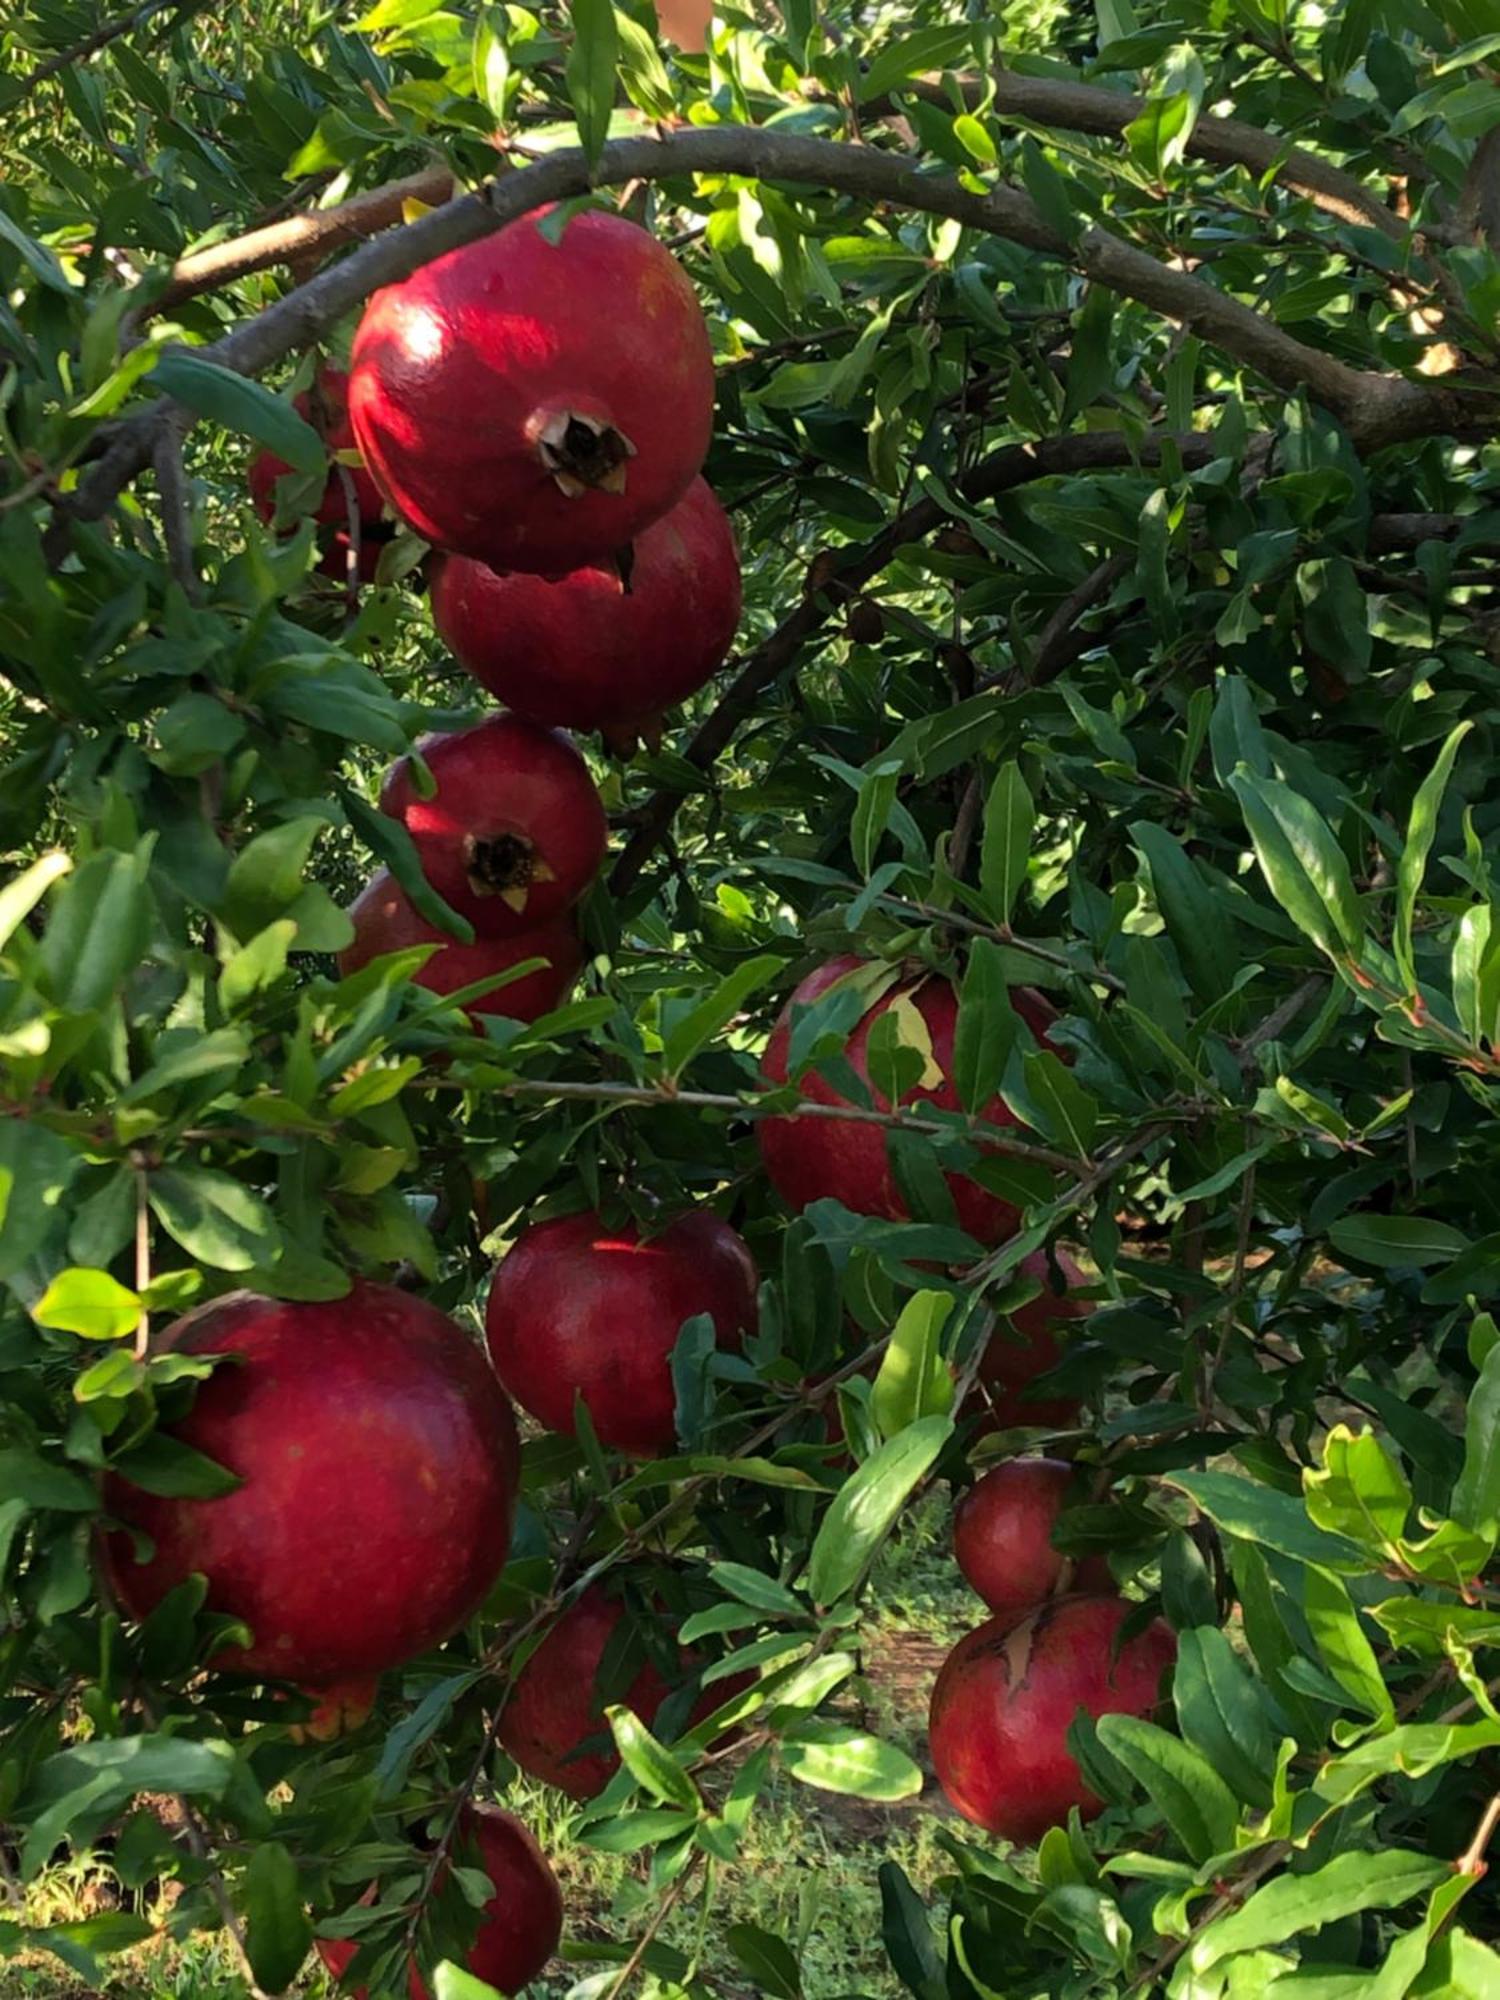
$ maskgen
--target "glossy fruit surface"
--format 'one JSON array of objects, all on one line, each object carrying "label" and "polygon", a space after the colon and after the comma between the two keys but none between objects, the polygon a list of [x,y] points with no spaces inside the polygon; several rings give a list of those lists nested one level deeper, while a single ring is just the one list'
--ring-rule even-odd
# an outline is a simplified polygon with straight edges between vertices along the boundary
[{"label": "glossy fruit surface", "polygon": [[375,479],[396,511],[432,545],[500,567],[556,576],[613,556],[674,505],[703,464],[712,422],[715,381],[708,333],[692,285],[672,256],[646,232],[618,215],[592,209],[567,219],[558,242],[547,240],[558,219],[533,214],[434,260],[370,300],[355,339],[349,405],[355,433]]},{"label": "glossy fruit surface", "polygon": [[553,1431],[573,1433],[575,1396],[581,1395],[600,1441],[609,1448],[645,1455],[671,1451],[676,1443],[675,1394],[669,1357],[686,1320],[710,1314],[720,1345],[735,1345],[754,1321],[757,1279],[748,1250],[736,1232],[709,1211],[680,1215],[656,1235],[643,1238],[633,1223],[607,1229],[593,1211],[551,1220],[525,1231],[497,1267],[486,1310],[487,1339],[497,1375],[524,1409]]},{"label": "glossy fruit surface", "polygon": [[234,1355],[199,1386],[192,1409],[171,1435],[240,1476],[237,1490],[214,1498],[163,1498],[112,1477],[106,1501],[117,1519],[155,1544],[149,1561],[135,1561],[130,1534],[116,1531],[107,1541],[108,1566],[116,1595],[129,1616],[143,1619],[166,1592],[199,1570],[208,1578],[208,1606],[247,1623],[254,1641],[220,1656],[222,1667],[319,1686],[379,1673],[440,1643],[474,1613],[499,1574],[509,1543],[518,1472],[518,1444],[512,1412],[479,1351],[446,1316],[405,1291],[360,1280],[343,1300],[289,1303],[236,1293],[179,1321],[164,1342],[177,1352]]},{"label": "glossy fruit surface", "polygon": [[[1076,1263],[1064,1251],[1055,1250],[1051,1260],[1045,1250],[1037,1250],[1021,1261],[1018,1272],[1040,1284],[1039,1294],[1011,1313],[992,1335],[981,1358],[976,1386],[987,1408],[986,1429],[1001,1429],[1024,1426],[1066,1429],[1075,1425],[1082,1407],[1080,1400],[1066,1397],[1034,1398],[1028,1392],[1033,1381],[1059,1365],[1063,1352],[1055,1330],[1088,1315],[1092,1307],[1073,1293],[1088,1282]],[[1066,1287],[1060,1294],[1054,1287],[1051,1268],[1054,1261]]]},{"label": "glossy fruit surface", "polygon": [[468,918],[482,936],[510,936],[547,927],[562,917],[586,890],[604,860],[608,831],[604,810],[584,760],[563,735],[517,717],[502,714],[464,731],[425,737],[417,745],[435,784],[431,797],[420,795],[409,758],[393,765],[381,793],[381,808],[404,824],[415,845],[424,876],[447,904]]},{"label": "glossy fruit surface", "polygon": [[441,557],[432,565],[431,598],[435,628],[462,665],[509,708],[543,723],[616,731],[644,728],[703,685],[725,659],[739,623],[742,575],[731,525],[709,486],[698,477],[674,508],[636,537],[628,564],[610,560],[582,567],[554,581],[512,572],[502,575],[467,557]]},{"label": "glossy fruit surface", "polygon": [[584,960],[582,945],[566,918],[544,929],[504,938],[476,938],[472,944],[461,944],[420,917],[388,872],[381,870],[349,908],[356,938],[339,957],[340,969],[347,977],[377,957],[416,946],[435,943],[440,947],[413,976],[414,982],[444,995],[537,957],[546,963],[468,1004],[468,1013],[477,1020],[488,1014],[530,1022],[560,1006],[571,990]]},{"label": "glossy fruit surface", "polygon": [[[854,1213],[904,1220],[910,1217],[888,1159],[886,1128],[876,1123],[820,1117],[788,1116],[761,1120],[756,1127],[763,1160],[772,1184],[790,1205],[801,1210],[819,1198],[835,1198]],[[858,1076],[869,1082],[869,1038],[878,1021],[894,1007],[911,1008],[919,1018],[931,1048],[932,1076],[904,1091],[899,1103],[919,1109],[926,1103],[950,1112],[962,1109],[952,1074],[958,998],[949,980],[929,974],[890,985],[865,1011],[849,1036],[843,1055]],[[798,986],[771,1035],[763,1060],[763,1074],[777,1085],[787,1080],[793,1012],[810,1004],[841,979],[867,971],[867,962],[843,955],[819,967]],[[979,1242],[990,1246],[1015,1233],[1020,1211],[964,1174],[945,1175],[961,1227]],[[1039,1040],[1057,1018],[1048,1003],[1028,988],[1011,993],[1012,1005]],[[821,1105],[847,1105],[849,1100],[814,1070],[807,1073],[800,1083],[804,1099]],[[986,1123],[1013,1128],[1018,1122],[997,1095],[978,1114]],[[891,1109],[888,1099],[872,1088],[872,1100],[877,1109]]]},{"label": "glossy fruit surface", "polygon": [[[355,449],[355,438],[348,410],[348,377],[343,370],[327,367],[320,370],[315,391],[303,390],[292,401],[297,412],[319,432],[331,454]],[[294,470],[287,462],[265,448],[254,455],[249,465],[248,482],[256,513],[268,524],[275,516],[277,482]],[[348,530],[348,500],[344,481],[336,467],[331,467],[314,515],[320,524]],[[383,500],[378,487],[365,466],[348,467],[361,524],[374,527],[382,522]]]},{"label": "glossy fruit surface", "polygon": [[976,1825],[1017,1844],[1031,1844],[1053,1826],[1063,1825],[1074,1805],[1090,1818],[1101,1806],[1087,1787],[1065,1741],[1076,1712],[1149,1716],[1160,1701],[1163,1677],[1175,1659],[1175,1639],[1160,1619],[1112,1653],[1120,1627],[1133,1607],[1115,1596],[1058,1597],[1022,1617],[997,1616],[960,1640],[941,1668],[930,1700],[930,1751],[939,1780],[953,1805]]},{"label": "glossy fruit surface", "polygon": [[955,1559],[967,1582],[995,1613],[1028,1611],[1058,1590],[1067,1568],[1070,1585],[1081,1592],[1110,1588],[1108,1565],[1093,1557],[1072,1565],[1051,1545],[1054,1525],[1074,1494],[1075,1467],[1065,1462],[1047,1458],[1014,1459],[991,1468],[966,1492],[955,1512],[953,1542]]}]

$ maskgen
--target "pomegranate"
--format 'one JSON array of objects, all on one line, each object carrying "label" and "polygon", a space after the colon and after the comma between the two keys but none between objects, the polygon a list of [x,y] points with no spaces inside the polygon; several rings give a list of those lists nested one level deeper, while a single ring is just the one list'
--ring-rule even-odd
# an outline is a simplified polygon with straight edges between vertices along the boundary
[{"label": "pomegranate", "polygon": [[1175,1639],[1163,1621],[1156,1621],[1114,1653],[1115,1640],[1131,1606],[1113,1596],[1071,1596],[1052,1600],[1026,1615],[994,1617],[958,1642],[939,1672],[930,1703],[930,1748],[936,1773],[950,1800],[965,1817],[994,1834],[1020,1844],[1033,1843],[1077,1806],[1087,1818],[1100,1811],[1100,1803],[1087,1789],[1065,1739],[1080,1706],[1095,1718],[1112,1713],[1148,1716],[1158,1703],[1162,1678],[1175,1659]]},{"label": "pomegranate", "polygon": [[[349,377],[341,370],[325,366],[318,371],[316,389],[302,391],[293,400],[294,409],[319,432],[331,454],[355,449],[355,438],[348,411]],[[257,515],[269,525],[276,512],[276,484],[294,468],[267,448],[253,456],[248,471],[248,484]],[[381,492],[364,465],[350,468],[362,531],[382,527],[383,505]],[[320,524],[347,529],[348,509],[345,484],[337,468],[331,468],[313,518]]]},{"label": "pomegranate", "polygon": [[355,338],[349,400],[355,435],[386,499],[429,543],[498,567],[559,576],[615,554],[675,504],[703,464],[712,425],[715,381],[708,332],[691,283],[670,254],[647,233],[617,214],[589,210],[567,221],[557,242],[547,240],[540,214],[526,216],[491,235],[441,256],[370,300]]},{"label": "pomegranate", "polygon": [[[468,1806],[463,1811],[454,1857],[460,1866],[479,1866],[490,1879],[494,1893],[483,1909],[478,1935],[465,1960],[467,1971],[507,1995],[516,1995],[536,1977],[555,1952],[561,1935],[564,1908],[556,1877],[529,1829],[516,1816],[491,1805]],[[359,1948],[350,1940],[316,1940],[318,1954],[336,1980],[342,1976]],[[428,1990],[414,1963],[408,1969],[409,2000],[429,2000]],[[354,2000],[364,2000],[365,1989],[359,1989]]]},{"label": "pomegranate", "polygon": [[[671,1689],[651,1661],[645,1662],[623,1692],[599,1694],[599,1670],[625,1611],[596,1584],[585,1591],[555,1624],[519,1672],[502,1714],[497,1740],[520,1769],[580,1800],[594,1798],[620,1767],[604,1713],[606,1703],[621,1702],[649,1728]],[[739,1675],[705,1689],[688,1718],[690,1726],[713,1712],[751,1683],[752,1675]],[[698,1665],[691,1653],[679,1650],[684,1680]]]},{"label": "pomegranate", "polygon": [[710,1211],[680,1215],[658,1234],[644,1239],[633,1223],[609,1230],[592,1211],[547,1221],[525,1231],[498,1265],[487,1302],[486,1325],[490,1354],[500,1380],[530,1414],[553,1431],[573,1433],[575,1396],[581,1394],[599,1439],[606,1447],[647,1456],[670,1451],[676,1443],[675,1398],[669,1359],[684,1322],[701,1313],[711,1314],[720,1345],[736,1346],[755,1318],[757,1277],[749,1252],[739,1235]]},{"label": "pomegranate", "polygon": [[604,810],[583,758],[562,735],[520,718],[501,714],[461,732],[424,737],[417,746],[436,784],[430,799],[418,795],[409,758],[394,764],[381,791],[381,809],[405,825],[416,847],[424,876],[448,905],[468,918],[482,936],[511,935],[553,924],[579,899],[603,863],[608,831]]},{"label": "pomegranate", "polygon": [[1072,1289],[1086,1283],[1083,1273],[1069,1256],[1058,1249],[1052,1254],[1069,1290],[1060,1295],[1053,1290],[1048,1254],[1040,1249],[1020,1261],[1019,1272],[1041,1283],[1041,1293],[1008,1315],[1009,1326],[1001,1326],[990,1338],[980,1362],[976,1386],[987,1406],[986,1430],[1026,1426],[1066,1429],[1075,1424],[1082,1406],[1077,1398],[1031,1399],[1026,1392],[1034,1379],[1058,1366],[1063,1354],[1052,1328],[1089,1314],[1089,1304],[1071,1296]]},{"label": "pomegranate", "polygon": [[462,665],[507,706],[540,722],[616,732],[650,730],[664,712],[700,688],[727,657],[741,610],[741,574],[732,528],[710,487],[698,477],[674,508],[639,534],[627,561],[601,560],[552,581],[521,574],[500,575],[479,562],[461,556],[438,557],[431,569],[431,601],[436,630]]},{"label": "pomegranate", "polygon": [[106,1539],[106,1562],[115,1594],[130,1617],[143,1619],[167,1591],[198,1571],[208,1578],[208,1605],[249,1625],[253,1641],[219,1655],[220,1667],[320,1687],[382,1672],[443,1641],[477,1610],[506,1561],[518,1475],[518,1440],[511,1411],[481,1354],[450,1319],[409,1293],[359,1279],[345,1298],[326,1302],[283,1302],[240,1293],[213,1302],[177,1323],[164,1344],[183,1352],[235,1356],[200,1385],[190,1413],[171,1435],[241,1476],[237,1490],[214,1498],[159,1498],[114,1475],[107,1483],[107,1503],[117,1519],[155,1545],[140,1561],[130,1535],[117,1530]]},{"label": "pomegranate", "polygon": [[[888,1162],[885,1129],[876,1123],[791,1115],[760,1120],[757,1130],[763,1162],[774,1187],[794,1208],[803,1209],[818,1198],[833,1197],[854,1213],[904,1220],[910,1217]],[[953,1112],[962,1108],[953,1080],[953,1051],[958,1002],[952,983],[936,974],[902,978],[869,1007],[850,1034],[844,1053],[855,1072],[868,1083],[868,1041],[876,1021],[898,1002],[910,1003],[924,1022],[940,1082],[920,1082],[902,1095],[901,1104],[920,1111],[925,1104]],[[993,1245],[1013,1234],[1021,1220],[1017,1209],[964,1174],[946,1174],[961,1228],[982,1244]],[[863,960],[843,955],[819,967],[797,987],[773,1031],[763,1059],[763,1074],[776,1085],[787,1081],[793,1010],[810,1004],[839,980],[862,969]],[[1046,1001],[1031,989],[1016,989],[1010,996],[1016,1011],[1042,1042],[1057,1016]],[[850,1101],[813,1070],[801,1080],[803,1098],[819,1105],[840,1105]],[[1018,1122],[997,1095],[978,1114],[987,1123],[1010,1127]],[[872,1100],[879,1109],[890,1109],[887,1099],[872,1089]]]},{"label": "pomegranate", "polygon": [[387,871],[379,871],[349,910],[356,936],[339,958],[340,970],[349,976],[377,957],[434,941],[441,947],[413,977],[416,983],[438,993],[448,993],[534,957],[545,959],[547,964],[472,1002],[467,1010],[476,1022],[487,1013],[529,1023],[561,1005],[572,988],[584,958],[578,936],[566,921],[504,939],[480,938],[465,946],[422,919]]},{"label": "pomegranate", "polygon": [[1074,1566],[1052,1546],[1053,1527],[1068,1501],[1075,1468],[1050,1458],[1008,1460],[985,1473],[959,1502],[954,1521],[954,1554],[962,1575],[993,1613],[1016,1613],[1032,1608],[1057,1591],[1067,1569],[1078,1590],[1108,1590],[1113,1586],[1107,1563],[1098,1557],[1086,1558]]}]

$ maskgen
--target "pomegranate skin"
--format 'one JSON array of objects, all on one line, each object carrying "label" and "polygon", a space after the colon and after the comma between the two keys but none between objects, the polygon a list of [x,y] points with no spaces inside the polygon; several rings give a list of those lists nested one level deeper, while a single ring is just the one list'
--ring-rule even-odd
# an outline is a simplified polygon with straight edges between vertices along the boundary
[{"label": "pomegranate skin", "polygon": [[1116,1634],[1132,1607],[1115,1596],[1069,1596],[1055,1599],[1022,1617],[994,1617],[959,1641],[939,1672],[930,1703],[930,1748],[937,1776],[952,1804],[974,1824],[1017,1844],[1032,1844],[1077,1806],[1087,1819],[1101,1810],[1066,1746],[1066,1734],[1080,1705],[1094,1718],[1109,1714],[1150,1715],[1159,1703],[1161,1679],[1176,1657],[1175,1638],[1160,1619],[1128,1641],[1112,1660]]},{"label": "pomegranate skin", "polygon": [[585,891],[603,862],[609,833],[603,806],[583,759],[563,736],[519,718],[503,714],[462,732],[424,737],[417,745],[436,783],[432,798],[422,798],[416,790],[410,760],[403,757],[388,773],[381,795],[381,809],[404,824],[416,847],[423,874],[449,906],[469,918],[481,936],[512,936],[556,923]]},{"label": "pomegranate skin", "polygon": [[[1052,1531],[1068,1500],[1075,1469],[1065,1462],[1048,1458],[1008,1460],[985,1473],[960,1501],[954,1517],[954,1556],[965,1579],[993,1613],[1021,1613],[1039,1604],[1056,1590],[1068,1560],[1052,1546]],[[1079,1591],[1107,1590],[1112,1586],[1107,1564],[1095,1556],[1077,1563],[1072,1585]]]},{"label": "pomegranate skin", "polygon": [[340,970],[346,977],[381,955],[436,941],[441,947],[413,977],[416,983],[434,992],[446,994],[533,957],[545,958],[548,964],[471,1003],[466,1011],[478,1023],[487,1013],[528,1023],[560,1006],[571,991],[583,962],[583,950],[575,932],[566,921],[508,938],[478,938],[470,945],[461,944],[421,918],[387,871],[379,871],[348,911],[355,928],[355,939],[339,957]]},{"label": "pomegranate skin", "polygon": [[993,1430],[1024,1426],[1066,1429],[1075,1425],[1083,1404],[1076,1398],[1030,1399],[1025,1393],[1034,1379],[1059,1365],[1063,1352],[1052,1328],[1087,1316],[1091,1306],[1071,1294],[1086,1282],[1083,1272],[1065,1252],[1056,1249],[1053,1256],[1067,1288],[1060,1297],[1052,1288],[1047,1251],[1038,1250],[1020,1261],[1019,1272],[1041,1283],[1041,1292],[1010,1315],[1010,1329],[1000,1328],[992,1335],[981,1358],[976,1384],[988,1407],[983,1429]]},{"label": "pomegranate skin", "polygon": [[[478,1865],[490,1879],[494,1892],[482,1911],[480,1930],[465,1962],[468,1971],[508,1995],[514,1995],[535,1979],[559,1946],[564,1906],[556,1876],[529,1829],[515,1816],[491,1804],[465,1807],[456,1857],[461,1865]],[[352,1940],[315,1940],[318,1954],[335,1979],[340,1978],[358,1951]],[[408,1969],[409,2000],[429,2000],[429,1992],[414,1963]],[[358,1989],[353,2000],[363,2000],[367,1989]]]},{"label": "pomegranate skin", "polygon": [[485,1311],[490,1356],[501,1382],[531,1415],[554,1432],[573,1434],[575,1394],[581,1394],[599,1439],[605,1447],[644,1456],[670,1452],[676,1444],[675,1399],[669,1359],[684,1321],[701,1313],[711,1314],[720,1346],[736,1346],[755,1318],[757,1273],[739,1234],[709,1211],[682,1214],[659,1234],[643,1240],[633,1223],[608,1231],[593,1211],[547,1221],[525,1231],[497,1267]]},{"label": "pomegranate skin", "polygon": [[[349,376],[342,370],[326,367],[318,372],[318,395],[323,407],[321,426],[311,391],[303,390],[292,400],[296,412],[320,431],[330,454],[355,448],[356,441],[348,410]],[[272,452],[264,448],[253,456],[248,469],[248,483],[252,501],[261,520],[269,524],[275,515],[275,486],[293,467]],[[319,524],[347,529],[348,511],[344,484],[336,466],[330,471],[314,517]],[[350,467],[362,528],[372,528],[381,524],[383,509],[382,494],[366,467]]]},{"label": "pomegranate skin", "polygon": [[705,683],[727,656],[739,621],[742,597],[740,564],[729,519],[705,481],[697,477],[674,509],[643,531],[633,545],[628,590],[614,560],[587,565],[553,581],[515,573],[500,575],[480,562],[457,556],[438,557],[431,570],[431,604],[436,631],[461,664],[489,691],[518,713],[547,724],[626,731],[647,727]]},{"label": "pomegranate skin", "polygon": [[239,1474],[244,1484],[230,1494],[208,1499],[157,1497],[114,1475],[106,1484],[107,1505],[122,1523],[151,1537],[155,1555],[138,1564],[128,1534],[116,1531],[105,1542],[113,1591],[129,1616],[142,1620],[168,1591],[199,1570],[208,1577],[208,1605],[247,1623],[254,1642],[219,1655],[219,1667],[321,1686],[381,1673],[447,1639],[480,1605],[504,1565],[510,1538],[520,1459],[514,1418],[481,1354],[446,1316],[404,1291],[359,1280],[344,1300],[286,1303],[239,1293],[214,1302],[177,1323],[166,1340],[177,1351],[238,1356],[200,1385],[193,1408],[172,1435]]},{"label": "pomegranate skin", "polygon": [[556,576],[612,556],[674,505],[702,465],[711,432],[714,397],[712,352],[703,316],[687,274],[654,238],[620,216],[591,210],[569,219],[557,244],[548,242],[535,214],[436,259],[371,299],[355,337],[349,399],[355,435],[385,499],[431,544],[500,567]]},{"label": "pomegranate skin", "polygon": [[[757,1130],[762,1160],[773,1186],[793,1208],[804,1209],[817,1198],[834,1197],[854,1213],[900,1220],[910,1219],[887,1159],[885,1127],[866,1122],[789,1116],[760,1120]],[[926,1026],[942,1081],[938,1087],[919,1085],[903,1094],[900,1105],[959,1111],[962,1107],[953,1080],[953,1052],[958,1000],[950,981],[930,974],[898,983],[871,1006],[849,1036],[844,1053],[855,1072],[868,1083],[868,1039],[876,1022],[899,998],[913,1001]],[[950,1172],[945,1176],[962,1229],[982,1245],[995,1245],[1012,1235],[1020,1223],[1019,1211],[966,1176]],[[837,980],[861,965],[859,958],[845,954],[816,969],[796,988],[772,1033],[761,1065],[764,1076],[776,1085],[786,1083],[793,1008],[808,1005]],[[1030,988],[1013,990],[1011,1003],[1041,1041],[1057,1017],[1047,1002]],[[814,1070],[801,1079],[804,1099],[829,1106],[849,1102]],[[1018,1122],[997,1095],[977,1114],[988,1123],[1013,1128]],[[872,1102],[880,1109],[891,1108],[883,1095],[872,1089]]]}]

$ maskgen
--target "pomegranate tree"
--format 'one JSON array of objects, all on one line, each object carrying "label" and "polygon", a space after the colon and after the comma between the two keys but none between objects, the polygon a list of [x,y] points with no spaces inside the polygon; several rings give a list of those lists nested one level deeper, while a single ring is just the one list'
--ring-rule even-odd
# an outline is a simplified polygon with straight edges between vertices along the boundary
[{"label": "pomegranate tree", "polygon": [[432,261],[369,301],[354,341],[349,403],[355,434],[386,500],[420,535],[437,546],[503,568],[558,576],[614,555],[675,504],[703,464],[715,403],[712,354],[702,313],[689,278],[653,236],[616,214],[587,210],[556,227],[534,214]]}]

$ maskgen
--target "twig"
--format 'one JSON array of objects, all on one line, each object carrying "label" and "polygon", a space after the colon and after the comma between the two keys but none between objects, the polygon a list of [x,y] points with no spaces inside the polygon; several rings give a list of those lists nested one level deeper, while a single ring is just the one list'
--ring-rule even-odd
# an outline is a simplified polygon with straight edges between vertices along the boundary
[{"label": "twig", "polygon": [[695,1851],[658,1904],[625,1965],[608,1989],[606,2000],[617,2000],[639,1968],[646,1954],[668,1917],[682,1899],[701,1857],[701,1851]]},{"label": "twig", "polygon": [[145,0],[145,4],[139,5],[126,14],[106,23],[66,49],[45,60],[22,80],[20,96],[11,107],[12,112],[38,86],[53,76],[96,53],[107,45],[146,23],[153,14],[172,4],[182,5],[182,0]]},{"label": "twig", "polygon": [[1457,1874],[1473,1877],[1482,1876],[1486,1871],[1485,1852],[1500,1822],[1500,1791],[1490,1799],[1471,1842],[1455,1864]]},{"label": "twig", "polygon": [[1074,632],[1078,620],[1097,605],[1133,566],[1134,554],[1121,552],[1104,559],[1074,588],[1048,619],[1041,632],[1029,667],[1019,678],[1024,687],[1038,687],[1055,679],[1086,647],[1090,640]]},{"label": "twig", "polygon": [[[134,1244],[134,1286],[138,1295],[144,1295],[151,1281],[151,1251],[148,1173],[143,1166],[136,1169],[136,1210]],[[143,1302],[135,1336],[134,1355],[136,1360],[143,1361],[149,1352],[150,1328],[150,1312]]]},{"label": "twig", "polygon": [[961,878],[964,873],[983,798],[983,788],[980,772],[976,769],[970,774],[961,799],[948,849],[947,865],[954,878]]},{"label": "twig", "polygon": [[187,425],[180,420],[164,425],[156,441],[153,458],[171,575],[192,603],[201,601],[202,589],[193,546],[190,499],[183,466],[182,443]]}]

